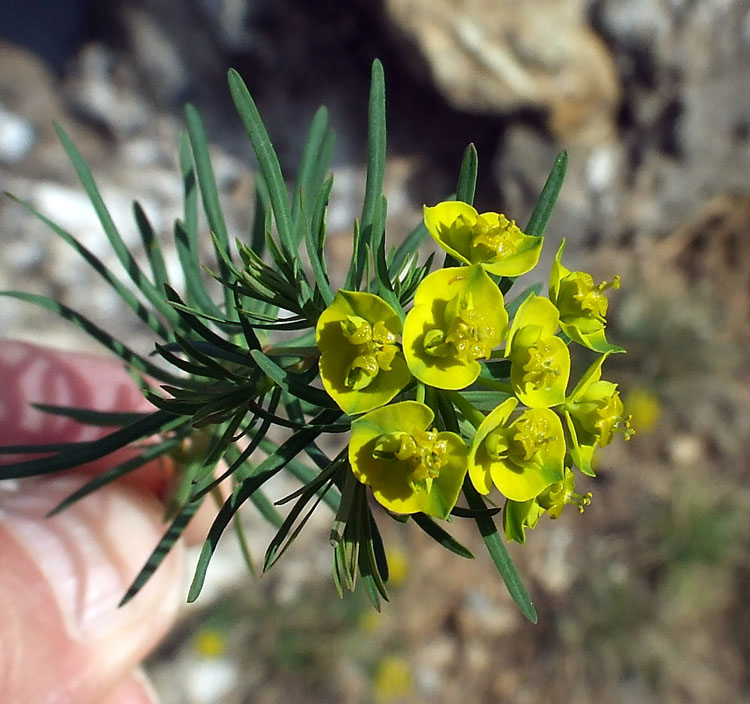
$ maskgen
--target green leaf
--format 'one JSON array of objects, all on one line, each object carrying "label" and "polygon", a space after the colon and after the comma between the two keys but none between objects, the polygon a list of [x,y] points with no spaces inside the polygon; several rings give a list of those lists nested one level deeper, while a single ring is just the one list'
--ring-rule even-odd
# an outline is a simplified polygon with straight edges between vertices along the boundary
[{"label": "green leaf", "polygon": [[394,290],[387,264],[385,253],[385,225],[387,210],[387,202],[385,196],[381,196],[372,227],[373,235],[373,248],[375,263],[374,267],[377,281],[377,287],[380,297],[390,304],[403,320],[405,315],[399,299]]},{"label": "green leaf", "polygon": [[172,414],[162,411],[157,411],[99,439],[80,444],[76,443],[54,456],[34,459],[0,466],[0,479],[15,479],[37,475],[47,474],[75,467],[88,462],[99,459],[135,441],[149,437],[159,431],[165,431],[173,428],[184,422],[184,418],[177,418]]},{"label": "green leaf", "polygon": [[[325,251],[326,227],[325,217],[334,181],[333,174],[326,179],[322,186],[314,203],[311,215],[311,233],[315,240],[315,249],[319,260],[324,270],[326,266]],[[326,273],[326,280],[328,280],[327,270]]]},{"label": "green leaf", "polygon": [[333,184],[332,179],[328,179],[322,189],[314,206],[313,213],[310,225],[305,227],[304,231],[306,248],[310,262],[312,271],[316,285],[326,307],[332,303],[334,298],[325,264],[325,257],[320,244],[325,236],[325,232],[321,238],[320,229],[326,228],[322,219]]},{"label": "green leaf", "polygon": [[149,462],[169,452],[179,444],[182,438],[174,436],[155,445],[150,445],[138,456],[119,464],[89,481],[62,501],[46,515],[49,517],[57,514],[79,500],[108,484],[131,472],[135,471]]},{"label": "green leaf", "polygon": [[169,320],[174,320],[173,313],[165,302],[162,293],[144,274],[119,233],[102,198],[91,173],[82,157],[64,130],[56,123],[55,128],[63,147],[72,163],[80,181],[90,200],[105,233],[115,253],[130,277],[138,288],[157,310]]},{"label": "green leaf", "polygon": [[[304,527],[333,483],[332,472],[339,468],[333,467],[332,471],[326,477],[322,484],[308,485],[300,494],[295,504],[292,508],[268,547],[265,555],[263,571],[267,571],[275,564],[297,537]],[[303,517],[297,521],[300,515],[312,498],[318,496]]]},{"label": "green leaf", "polygon": [[[218,257],[220,270],[224,278],[228,278],[228,271],[224,263],[225,259],[231,259],[228,233],[220,202],[215,178],[210,158],[208,142],[202,121],[196,109],[188,103],[185,108],[185,112],[188,134],[204,209],[210,228],[213,234]],[[227,317],[233,318],[234,299],[230,291],[224,288],[224,299]]]},{"label": "green leaf", "polygon": [[367,502],[366,490],[363,484],[360,493],[359,519],[360,523],[359,533],[360,537],[359,570],[364,585],[373,606],[380,611],[380,596],[387,602],[389,598],[385,583],[388,577],[388,569],[381,537]]},{"label": "green leaf", "polygon": [[197,252],[191,243],[191,238],[188,233],[185,224],[178,220],[174,223],[174,240],[178,256],[185,279],[186,293],[187,300],[192,304],[197,306],[204,312],[220,318],[226,318],[223,310],[213,302],[208,294],[200,274],[200,266],[197,260]]},{"label": "green leaf", "polygon": [[355,234],[355,255],[346,278],[345,289],[358,290],[362,281],[367,259],[367,249],[373,241],[373,226],[382,193],[385,169],[387,136],[386,130],[385,83],[382,63],[376,59],[372,62],[368,118],[367,168],[364,201],[359,230]]},{"label": "green leaf", "polygon": [[474,554],[425,514],[418,513],[412,515],[413,520],[421,529],[445,548],[458,555],[467,559],[474,559]]},{"label": "green leaf", "polygon": [[[293,435],[266,458],[261,464],[256,467],[252,475],[242,481],[234,490],[217,514],[201,551],[193,580],[188,595],[188,601],[192,602],[198,597],[203,586],[208,565],[224,530],[244,502],[269,479],[286,466],[303,448],[320,434],[319,430],[305,428]],[[322,411],[314,420],[314,424],[324,425],[334,421],[340,416],[340,411]]]},{"label": "green leaf", "polygon": [[476,187],[478,168],[478,156],[474,144],[469,144],[464,153],[460,169],[458,183],[456,191],[456,200],[465,202],[470,205],[473,205]]},{"label": "green leaf", "polygon": [[310,191],[312,193],[319,193],[324,187],[325,181],[334,178],[330,172],[335,143],[335,134],[332,129],[328,129],[320,149],[319,158],[315,166],[315,172],[311,179],[312,185]]},{"label": "green leaf", "polygon": [[211,343],[217,347],[235,355],[239,359],[245,360],[245,364],[248,362],[245,348],[239,346],[215,333],[201,322],[196,316],[189,313],[187,308],[175,290],[168,286],[165,289],[166,296],[170,303],[175,303],[180,306],[175,308],[179,316],[187,325],[191,329],[206,341]]},{"label": "green leaf", "polygon": [[525,617],[532,623],[537,623],[537,614],[512,560],[500,536],[492,517],[483,513],[487,508],[481,495],[475,490],[468,477],[464,483],[463,491],[470,508],[478,513],[475,520],[492,559],[501,575],[509,592]]},{"label": "green leaf", "polygon": [[297,375],[288,372],[277,365],[259,350],[252,350],[251,355],[261,369],[271,379],[288,393],[298,398],[309,402],[321,408],[333,409],[338,408],[335,403],[324,390],[314,387],[295,378]]},{"label": "green leaf", "polygon": [[134,580],[119,603],[120,608],[126,604],[140,591],[163,561],[177,541],[182,535],[190,520],[196,513],[202,502],[198,500],[185,505],[174,519]]},{"label": "green leaf", "polygon": [[51,311],[63,318],[67,319],[110,350],[126,363],[160,381],[178,385],[195,385],[195,382],[171,374],[147,360],[82,315],[65,305],[45,296],[15,291],[0,291],[0,296],[5,296],[28,302]]},{"label": "green leaf", "polygon": [[263,180],[262,175],[257,174],[255,184],[255,205],[254,209],[250,240],[250,249],[260,257],[264,256],[266,235],[266,219],[269,214],[270,198],[265,182]]},{"label": "green leaf", "polygon": [[[138,318],[153,330],[161,339],[170,339],[170,331],[135,295],[132,291],[123,284],[100,260],[75,238],[71,234],[43,215],[28,202],[6,193],[11,199],[22,206],[30,213],[44,224],[74,249],[117,293],[124,302],[134,311]],[[169,318],[174,321],[174,317]]]},{"label": "green leaf", "polygon": [[282,248],[293,272],[297,270],[297,248],[295,244],[293,221],[289,200],[279,161],[256,106],[243,80],[237,71],[231,69],[228,74],[228,79],[231,93],[238,112],[252,143],[268,191],[274,217],[276,221]]},{"label": "green leaf", "polygon": [[[49,443],[42,443],[11,445],[6,445],[0,446],[0,454],[7,454],[20,455],[35,454],[33,455],[73,450],[83,447],[89,443],[83,441],[81,442]],[[0,464],[0,479],[12,478],[5,475],[3,470],[14,465],[10,463],[8,464]]]},{"label": "green leaf", "polygon": [[[295,196],[310,197],[320,189],[321,183],[316,182],[319,172],[318,166],[322,155],[322,151],[327,132],[328,112],[325,107],[320,107],[316,112],[310,127],[300,161],[294,190]],[[297,223],[303,217],[298,205],[299,201],[295,199],[292,205],[292,219]]]},{"label": "green leaf", "polygon": [[[180,168],[183,185],[183,192],[184,204],[183,215],[184,231],[190,239],[191,250],[197,254],[198,248],[198,197],[196,185],[196,177],[189,137],[186,131],[182,130],[179,137],[179,154]],[[195,263],[197,268],[198,262],[196,258]]]},{"label": "green leaf", "polygon": [[347,527],[353,512],[358,482],[351,471],[347,471],[344,477],[341,499],[337,511],[330,533],[330,542],[336,548],[344,539]]},{"label": "green leaf", "polygon": [[133,204],[133,211],[135,220],[140,234],[144,249],[149,261],[155,286],[157,290],[163,290],[164,285],[169,283],[168,273],[158,238],[145,212],[140,204],[136,200]]},{"label": "green leaf", "polygon": [[475,518],[481,516],[487,516],[491,517],[499,514],[503,509],[499,507],[494,507],[488,508],[482,511],[478,511],[457,506],[455,506],[451,511],[451,515],[462,518]]},{"label": "green leaf", "polygon": [[180,135],[180,166],[184,192],[184,208],[183,221],[175,220],[174,237],[179,259],[185,279],[187,300],[192,304],[196,304],[205,312],[220,317],[225,317],[223,312],[209,296],[200,273],[198,234],[198,197],[196,185],[196,178],[189,138],[184,130]]},{"label": "green leaf", "polygon": [[145,418],[151,414],[147,412],[110,412],[76,407],[58,406],[47,404],[40,404],[32,403],[33,407],[43,412],[64,417],[70,418],[80,423],[93,426],[114,427],[120,427]]},{"label": "green leaf", "polygon": [[567,152],[563,151],[558,154],[525,230],[526,235],[542,236],[551,216],[556,203],[566,175],[568,159]]},{"label": "green leaf", "polygon": [[471,390],[460,392],[466,401],[475,407],[476,410],[488,412],[493,410],[502,402],[513,394],[496,391],[477,391]]}]

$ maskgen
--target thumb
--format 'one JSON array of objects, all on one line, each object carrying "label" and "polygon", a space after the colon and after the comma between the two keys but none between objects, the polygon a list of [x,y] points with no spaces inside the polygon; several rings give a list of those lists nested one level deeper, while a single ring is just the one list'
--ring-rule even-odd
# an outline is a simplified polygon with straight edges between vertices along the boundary
[{"label": "thumb", "polygon": [[132,683],[136,666],[162,637],[174,619],[182,590],[180,547],[174,549],[141,592],[122,609],[116,606],[162,533],[159,504],[145,493],[126,488],[105,487],[50,519],[45,514],[76,488],[81,481],[68,477],[20,482],[8,489],[0,485],[0,701],[29,704],[52,700],[58,704],[95,704],[123,692],[123,683]]}]

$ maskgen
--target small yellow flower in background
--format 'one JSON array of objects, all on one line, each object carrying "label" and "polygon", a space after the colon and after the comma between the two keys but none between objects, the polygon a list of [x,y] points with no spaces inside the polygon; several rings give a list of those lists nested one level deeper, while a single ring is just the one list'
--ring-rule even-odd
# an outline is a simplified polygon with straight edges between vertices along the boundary
[{"label": "small yellow flower in background", "polygon": [[518,309],[510,329],[505,353],[511,360],[511,384],[516,395],[523,403],[532,408],[547,408],[564,403],[571,363],[569,350],[564,341],[555,335],[559,325],[559,314],[554,305],[547,299],[531,294]]},{"label": "small yellow flower in background", "polygon": [[617,384],[601,380],[601,367],[610,353],[606,353],[593,362],[585,373],[561,409],[565,417],[572,444],[570,451],[573,460],[583,473],[594,476],[591,461],[595,448],[605,446],[611,442],[615,431],[621,431],[628,440],[635,432],[630,425],[630,419],[624,416],[624,407],[617,390]]},{"label": "small yellow flower in background", "polygon": [[362,483],[370,486],[377,501],[391,512],[402,514],[423,513],[445,519],[456,504],[467,469],[468,449],[459,435],[447,431],[429,430],[434,418],[432,410],[424,404],[414,401],[404,401],[379,408],[353,421],[349,452],[349,459],[355,477]]},{"label": "small yellow flower in background", "polygon": [[431,235],[442,248],[458,260],[470,265],[477,264],[493,275],[513,277],[526,273],[535,267],[539,259],[543,238],[525,235],[513,221],[508,220],[504,215],[492,212],[480,214],[471,205],[458,201],[445,201],[433,207],[424,206],[424,222]]},{"label": "small yellow flower in background", "polygon": [[386,554],[389,570],[389,578],[388,582],[389,586],[398,586],[403,584],[407,578],[409,570],[409,558],[405,551],[401,548],[396,546],[386,550]]},{"label": "small yellow flower in background", "polygon": [[518,403],[514,397],[503,402],[488,415],[477,430],[469,454],[469,474],[474,487],[482,494],[489,493],[493,483],[506,498],[519,502],[535,498],[550,485],[563,480],[564,476],[563,466],[566,449],[562,425],[557,415],[549,409],[541,408],[524,410],[511,421],[510,417]]},{"label": "small yellow flower in background", "polygon": [[226,635],[221,631],[214,628],[201,628],[196,634],[194,638],[194,646],[195,650],[202,658],[213,659],[223,656],[226,650]]},{"label": "small yellow flower in background", "polygon": [[597,352],[625,352],[623,348],[607,342],[605,330],[608,301],[603,292],[610,288],[619,289],[621,280],[618,275],[610,282],[603,282],[597,285],[590,274],[580,271],[572,272],[562,265],[561,260],[565,245],[563,240],[556,255],[551,271],[549,290],[550,298],[559,311],[562,330],[574,341]]},{"label": "small yellow flower in background", "polygon": [[626,412],[631,416],[631,420],[633,425],[638,428],[638,433],[652,433],[657,426],[661,418],[663,406],[658,396],[649,389],[642,387],[634,387],[628,392],[623,401]]},{"label": "small yellow flower in background", "polygon": [[376,702],[385,702],[408,697],[413,692],[414,686],[412,668],[404,658],[392,655],[386,655],[379,664],[375,673],[373,681],[373,694]]},{"label": "small yellow flower in background", "polygon": [[409,370],[419,380],[434,387],[453,390],[465,388],[476,380],[481,369],[478,359],[488,358],[494,348],[500,344],[507,330],[508,318],[502,293],[484,270],[478,266],[441,269],[427,276],[417,288],[413,308],[406,317],[403,338],[404,353]]},{"label": "small yellow flower in background", "polygon": [[361,630],[369,634],[372,634],[376,632],[382,624],[380,615],[377,611],[371,610],[361,614],[358,623]]},{"label": "small yellow flower in background", "polygon": [[411,376],[397,342],[402,327],[400,318],[390,305],[374,294],[339,290],[331,305],[321,314],[316,327],[316,341],[321,354],[319,366],[321,378],[325,389],[342,410],[349,415],[363,413],[388,403],[408,382]]}]

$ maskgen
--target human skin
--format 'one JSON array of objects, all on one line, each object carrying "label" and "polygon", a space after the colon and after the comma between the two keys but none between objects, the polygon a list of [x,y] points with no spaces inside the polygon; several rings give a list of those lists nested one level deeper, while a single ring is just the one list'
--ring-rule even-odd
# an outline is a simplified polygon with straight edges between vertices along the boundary
[{"label": "human skin", "polygon": [[[184,597],[181,545],[177,545],[140,593],[122,609],[116,606],[163,533],[161,496],[169,482],[169,466],[156,462],[98,491],[50,519],[46,514],[94,473],[100,472],[126,457],[127,450],[74,471],[18,481],[0,482],[0,702],[23,704],[153,704],[157,699],[138,666],[168,630]],[[118,361],[59,352],[20,342],[0,341],[0,445],[64,442],[93,439],[112,430],[81,426],[70,419],[41,413],[28,405],[33,402],[112,410],[147,410],[151,408]]]}]

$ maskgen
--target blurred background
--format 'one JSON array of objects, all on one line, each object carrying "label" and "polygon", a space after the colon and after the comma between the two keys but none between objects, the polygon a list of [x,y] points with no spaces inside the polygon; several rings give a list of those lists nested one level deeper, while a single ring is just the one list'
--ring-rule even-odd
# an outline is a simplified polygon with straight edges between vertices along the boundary
[{"label": "blurred background", "polygon": [[[112,268],[118,265],[53,131],[53,119],[61,123],[82,151],[124,236],[137,250],[139,238],[132,221],[132,200],[139,200],[169,247],[172,223],[182,208],[176,156],[184,102],[194,102],[205,120],[230,230],[241,238],[252,216],[253,156],[226,88],[226,68],[236,67],[249,84],[290,179],[314,109],[326,103],[337,134],[334,195],[328,218],[330,256],[336,271],[348,266],[352,223],[362,204],[369,63],[378,56],[385,66],[390,142],[386,181],[391,242],[397,242],[420,221],[421,208],[451,194],[464,146],[474,141],[481,161],[476,205],[525,222],[558,150],[568,149],[571,169],[546,237],[544,272],[562,236],[568,239],[566,262],[603,280],[620,273],[624,288],[611,294],[610,337],[629,352],[607,362],[607,377],[618,381],[639,434],[602,452],[597,479],[580,488],[595,494],[583,517],[571,509],[557,521],[544,520],[513,555],[540,614],[532,627],[518,614],[474,531],[457,519],[452,528],[478,555],[473,562],[449,555],[413,529],[381,519],[392,569],[391,603],[377,616],[359,592],[339,602],[330,576],[329,517],[323,509],[282,562],[260,578],[247,575],[229,535],[210,573],[206,592],[148,664],[165,704],[308,702],[587,702],[750,703],[750,468],[750,1],[730,0],[305,0],[91,0],[0,0],[0,188],[20,196],[73,233]],[[12,201],[0,198],[0,286],[56,296],[147,353],[153,343],[72,251]],[[18,301],[0,302],[0,335],[87,350],[92,345],[76,328]],[[250,514],[246,519],[259,561],[272,533]]]}]

